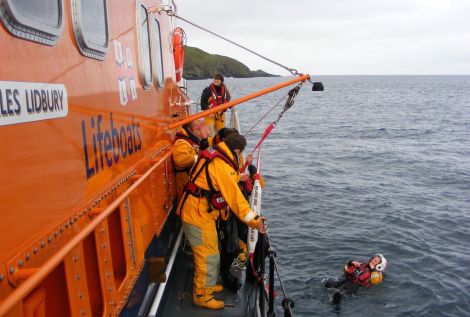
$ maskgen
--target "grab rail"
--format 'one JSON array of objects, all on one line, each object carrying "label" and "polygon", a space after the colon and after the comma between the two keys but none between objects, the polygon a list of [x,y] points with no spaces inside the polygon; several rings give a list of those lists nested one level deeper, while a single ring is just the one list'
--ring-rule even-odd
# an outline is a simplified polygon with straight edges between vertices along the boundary
[{"label": "grab rail", "polygon": [[[164,282],[160,283],[157,293],[155,296],[153,303],[149,312],[148,317],[155,317],[156,315],[166,287],[168,279]],[[173,249],[166,267],[165,274],[166,277],[169,277],[171,273],[175,259],[182,239],[183,231],[181,228],[180,231],[178,235]]]},{"label": "grab rail", "polygon": [[201,118],[205,117],[211,114],[222,111],[247,101],[280,89],[293,84],[310,79],[310,75],[306,74],[307,75],[301,75],[290,80],[267,88],[231,101],[212,108],[187,117],[186,118],[176,122],[168,125],[168,129],[173,129],[195,120]]},{"label": "grab rail", "polygon": [[9,312],[15,305],[25,297],[56,268],[73,249],[95,230],[95,228],[113,212],[133,191],[143,183],[145,179],[149,177],[153,171],[163,163],[173,152],[173,148],[172,148],[146,172],[105,209],[100,213],[82,230],[66,244],[60,249],[48,260],[32,275],[21,284],[6,298],[0,303],[0,316],[2,316]]}]

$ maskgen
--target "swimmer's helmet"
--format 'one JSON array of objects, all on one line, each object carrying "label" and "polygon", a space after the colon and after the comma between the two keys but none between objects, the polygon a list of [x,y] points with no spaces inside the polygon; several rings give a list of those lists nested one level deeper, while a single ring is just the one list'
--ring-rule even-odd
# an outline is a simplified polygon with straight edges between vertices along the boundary
[{"label": "swimmer's helmet", "polygon": [[379,253],[380,254],[377,254],[373,257],[377,257],[376,256],[380,258],[381,262],[375,266],[375,270],[379,272],[383,272],[385,269],[387,265],[387,261],[383,255]]}]

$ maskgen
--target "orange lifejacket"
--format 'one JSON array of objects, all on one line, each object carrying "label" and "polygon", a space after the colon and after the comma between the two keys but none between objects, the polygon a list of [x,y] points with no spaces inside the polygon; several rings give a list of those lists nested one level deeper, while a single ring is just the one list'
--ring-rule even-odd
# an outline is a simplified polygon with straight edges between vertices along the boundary
[{"label": "orange lifejacket", "polygon": [[200,156],[205,159],[209,162],[213,160],[216,156],[222,159],[230,166],[236,171],[239,169],[237,160],[233,160],[229,157],[223,152],[222,152],[216,145],[211,148],[206,149],[200,153]]},{"label": "orange lifejacket", "polygon": [[227,101],[227,97],[224,84],[221,84],[220,89],[220,96],[217,92],[216,86],[212,83],[209,87],[211,94],[210,105],[211,103],[211,108],[215,107],[224,103]]},{"label": "orange lifejacket", "polygon": [[368,261],[367,263],[363,263],[358,267],[355,266],[351,264],[352,260],[347,264],[346,264],[344,269],[345,273],[345,278],[350,281],[354,284],[360,286],[369,287],[371,286],[370,279],[371,275],[371,271]]},{"label": "orange lifejacket", "polygon": [[[213,187],[208,170],[208,164],[217,157],[221,158],[223,160],[236,171],[238,171],[238,161],[230,159],[226,154],[218,149],[217,146],[203,150],[199,154],[199,159],[205,159],[204,164],[196,172],[196,167],[198,164],[196,163],[191,170],[190,180],[185,187],[183,200],[176,213],[179,215],[182,208],[189,194],[198,197],[205,197],[208,201],[208,213],[212,212],[213,208],[220,210],[223,210],[228,206],[222,194]],[[209,189],[209,191],[199,187],[195,184],[195,181],[200,174],[205,168],[206,178]]]},{"label": "orange lifejacket", "polygon": [[174,29],[173,36],[173,49],[175,69],[176,81],[179,82],[182,78],[184,63],[184,48],[185,34],[183,29],[179,27],[178,27]]}]

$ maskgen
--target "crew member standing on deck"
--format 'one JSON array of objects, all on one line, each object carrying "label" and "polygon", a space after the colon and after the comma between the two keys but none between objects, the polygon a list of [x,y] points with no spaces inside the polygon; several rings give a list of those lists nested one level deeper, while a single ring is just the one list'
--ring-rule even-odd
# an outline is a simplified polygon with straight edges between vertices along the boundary
[{"label": "crew member standing on deck", "polygon": [[[242,285],[237,277],[233,276],[230,270],[233,262],[240,253],[239,250],[244,248],[246,245],[248,229],[247,225],[231,213],[230,209],[222,210],[220,216],[216,222],[216,227],[218,231],[220,244],[219,253],[220,251],[220,274],[222,278],[223,286],[233,292],[237,292]],[[218,131],[214,139],[214,145],[219,143],[225,141],[225,138],[232,134],[238,134],[237,130],[233,128],[223,128]],[[240,181],[249,179],[247,173],[240,173]],[[239,159],[238,161],[239,167],[243,166],[243,162],[242,155],[239,155]],[[236,262],[239,268],[243,268],[240,262]]]},{"label": "crew member standing on deck", "polygon": [[193,303],[199,306],[211,309],[220,309],[224,308],[224,302],[214,298],[214,293],[223,290],[222,285],[216,285],[220,263],[216,222],[222,210],[226,210],[227,205],[235,215],[250,227],[255,228],[261,233],[265,233],[264,220],[252,210],[238,187],[239,174],[238,157],[246,145],[245,137],[234,132],[222,142],[212,147],[200,152],[198,160],[192,169],[190,175],[190,180],[185,188],[184,194],[180,201],[178,208],[181,214],[183,231],[193,250],[195,268],[193,290]]},{"label": "crew member standing on deck", "polygon": [[189,171],[196,161],[199,150],[203,150],[209,146],[207,125],[206,126],[203,118],[185,124],[176,134],[174,147],[174,151],[172,155],[173,160],[176,171],[176,179],[177,199],[181,197],[184,186],[189,182]]},{"label": "crew member standing on deck", "polygon": [[[201,110],[204,111],[230,101],[231,97],[228,89],[224,83],[224,77],[220,74],[216,74],[212,83],[207,87],[203,91],[201,97]],[[207,127],[209,127],[211,136],[213,136],[220,130],[225,127],[225,111],[220,111],[205,118]]]}]

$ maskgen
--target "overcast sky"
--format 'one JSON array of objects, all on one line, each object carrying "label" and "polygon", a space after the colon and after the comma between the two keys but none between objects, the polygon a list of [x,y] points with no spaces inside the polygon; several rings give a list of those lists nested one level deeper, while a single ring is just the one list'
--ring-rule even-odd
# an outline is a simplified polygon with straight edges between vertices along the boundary
[{"label": "overcast sky", "polygon": [[[283,64],[297,69],[303,73],[320,74],[470,74],[470,0],[296,0],[286,1],[274,0],[177,0],[179,15],[246,46]],[[234,57],[253,69],[261,69],[275,74],[288,75],[286,71],[240,49],[195,28],[182,21],[176,22],[186,30],[188,40],[187,45],[198,47],[208,52]]]}]

